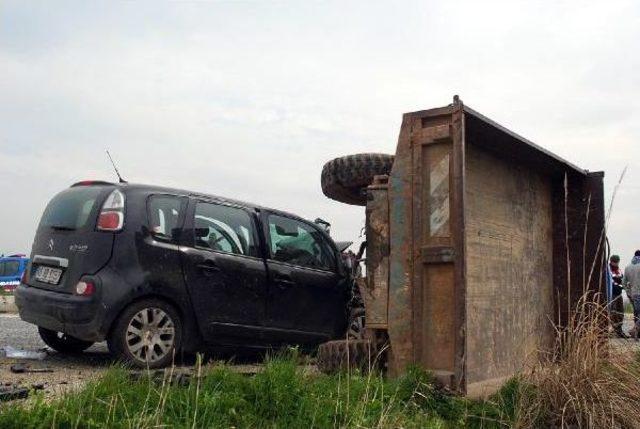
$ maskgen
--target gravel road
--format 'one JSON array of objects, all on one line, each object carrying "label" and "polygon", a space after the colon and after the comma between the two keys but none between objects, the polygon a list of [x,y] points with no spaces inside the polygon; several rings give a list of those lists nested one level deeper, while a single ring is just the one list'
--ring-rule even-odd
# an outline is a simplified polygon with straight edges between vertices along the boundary
[{"label": "gravel road", "polygon": [[[12,359],[4,357],[0,358],[0,383],[6,386],[15,385],[25,387],[30,387],[34,385],[41,385],[47,397],[53,396],[81,386],[87,381],[93,378],[111,365],[113,361],[107,350],[106,343],[98,343],[89,348],[86,352],[76,356],[61,355],[47,348],[47,355],[45,359],[39,360]],[[29,350],[37,350],[47,347],[41,340],[35,326],[22,321],[16,314],[0,314],[0,347],[10,346],[16,349]],[[10,366],[18,362],[22,362],[33,368],[51,368],[54,372],[42,373],[11,373]]]},{"label": "gravel road", "polygon": [[[95,344],[86,351],[77,355],[64,355],[47,348],[47,356],[42,360],[12,359],[0,356],[0,386],[7,386],[32,387],[39,384],[45,391],[45,397],[52,398],[68,391],[82,387],[85,383],[99,375],[112,365],[115,361],[109,353],[105,342]],[[16,349],[37,351],[47,347],[40,338],[36,326],[23,322],[17,315],[0,313],[0,348],[10,346]],[[252,374],[258,371],[262,365],[250,361],[235,361],[233,368],[237,372]],[[12,364],[23,363],[34,369],[49,368],[54,372],[38,373],[13,373],[10,369]],[[182,372],[189,372],[193,366],[193,358],[187,358],[176,370]]]},{"label": "gravel road", "polygon": [[[0,314],[0,347],[9,346],[16,348],[37,350],[36,349],[47,347],[40,338],[36,326],[23,321],[15,314]],[[106,343],[97,343],[88,350],[94,354],[107,353]]]}]

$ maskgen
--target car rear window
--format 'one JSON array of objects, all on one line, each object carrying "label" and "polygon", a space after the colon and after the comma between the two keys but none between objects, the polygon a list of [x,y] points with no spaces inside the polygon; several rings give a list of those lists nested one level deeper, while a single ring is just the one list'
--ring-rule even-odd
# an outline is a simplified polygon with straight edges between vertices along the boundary
[{"label": "car rear window", "polygon": [[57,195],[50,201],[45,210],[41,221],[40,226],[62,229],[73,230],[82,228],[86,225],[98,198],[105,189],[101,187],[89,186],[81,187],[71,188],[62,192]]}]

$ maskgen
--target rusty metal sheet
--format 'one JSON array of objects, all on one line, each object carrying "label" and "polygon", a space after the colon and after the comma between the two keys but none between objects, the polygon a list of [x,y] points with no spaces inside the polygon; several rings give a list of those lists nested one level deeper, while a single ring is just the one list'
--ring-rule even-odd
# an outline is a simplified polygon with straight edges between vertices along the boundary
[{"label": "rusty metal sheet", "polygon": [[451,194],[452,202],[451,212],[453,235],[453,243],[454,251],[457,256],[454,273],[454,297],[455,331],[454,386],[458,391],[466,391],[466,320],[467,316],[466,305],[466,269],[467,257],[466,253],[465,214],[465,193],[466,183],[465,174],[466,138],[466,125],[464,111],[464,105],[457,95],[454,99],[452,117],[452,171],[451,178],[453,190]]},{"label": "rusty metal sheet", "polygon": [[[566,182],[564,177],[555,177],[553,181],[553,211],[554,237],[553,256],[556,261],[563,261],[554,265],[555,320],[558,325],[566,326],[572,309],[583,294],[587,291],[601,294],[593,297],[602,300],[606,298],[605,289],[606,263],[604,253],[605,246],[603,173],[591,173],[586,177],[567,171]],[[568,235],[569,241],[565,240]]]},{"label": "rusty metal sheet", "polygon": [[393,167],[389,179],[389,227],[390,241],[389,276],[388,333],[391,345],[391,350],[389,362],[389,370],[392,375],[401,373],[406,367],[414,362],[412,292],[411,288],[413,271],[412,238],[413,225],[412,220],[413,189],[412,174],[413,154],[411,140],[411,131],[413,120],[411,113],[403,116]]},{"label": "rusty metal sheet", "polygon": [[455,257],[446,262],[429,256],[440,254],[443,248],[453,248],[454,241],[451,220],[452,171],[453,145],[450,131],[444,134],[443,129],[450,129],[452,117],[449,113],[445,117],[419,118],[416,122],[421,128],[414,138],[414,158],[418,160],[414,165],[414,187],[421,198],[414,203],[414,231],[417,247],[414,251],[414,313],[420,317],[414,321],[417,361],[426,368],[433,371],[444,371],[453,374],[455,362],[455,334],[456,330],[455,309]]},{"label": "rusty metal sheet", "polygon": [[366,264],[367,271],[366,282],[360,293],[364,300],[366,311],[366,328],[371,329],[384,329],[388,327],[387,323],[389,271],[389,230],[388,187],[384,178],[378,178],[378,183],[368,187],[367,194],[366,221],[367,253]]},{"label": "rusty metal sheet", "polygon": [[568,172],[570,174],[576,174],[585,177],[590,173],[512,131],[465,105],[464,109],[467,131],[474,136],[475,144],[481,145],[486,149],[496,152],[500,157],[518,162],[543,171],[547,174]]},{"label": "rusty metal sheet", "polygon": [[466,155],[466,229],[467,245],[466,306],[467,310],[466,381],[470,384],[508,377],[536,361],[539,351],[550,348],[554,334],[551,318],[553,314],[553,255],[551,179],[535,170],[501,159],[478,147],[469,145]]}]

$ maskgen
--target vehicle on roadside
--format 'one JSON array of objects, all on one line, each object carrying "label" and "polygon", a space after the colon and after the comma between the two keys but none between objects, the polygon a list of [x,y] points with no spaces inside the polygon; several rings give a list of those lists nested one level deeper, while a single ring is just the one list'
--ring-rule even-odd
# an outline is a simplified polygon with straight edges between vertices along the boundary
[{"label": "vehicle on roadside", "polygon": [[16,301],[21,319],[37,325],[44,343],[61,352],[81,352],[96,342],[107,340],[109,349],[120,358],[138,366],[161,367],[171,363],[176,353],[206,350],[209,346],[274,347],[290,345],[312,348],[325,341],[344,337],[353,312],[350,306],[356,291],[351,270],[344,262],[340,251],[323,227],[292,214],[230,199],[147,185],[86,181],[77,183],[56,195],[46,207],[37,230],[27,271],[16,291]]},{"label": "vehicle on roadside", "polygon": [[29,259],[24,254],[15,254],[7,256],[0,256],[0,287],[4,292],[11,293],[20,284],[20,280],[27,266]]}]

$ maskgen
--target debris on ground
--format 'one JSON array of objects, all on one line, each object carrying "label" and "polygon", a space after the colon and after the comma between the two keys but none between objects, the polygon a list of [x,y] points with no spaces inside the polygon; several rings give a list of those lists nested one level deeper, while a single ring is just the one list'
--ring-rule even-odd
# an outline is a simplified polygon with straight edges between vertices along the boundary
[{"label": "debris on ground", "polygon": [[10,366],[10,370],[14,373],[44,373],[53,372],[53,369],[48,367],[40,368],[33,368],[30,366],[23,363],[18,363]]},{"label": "debris on ground", "polygon": [[166,382],[171,385],[185,386],[189,384],[192,376],[192,370],[190,368],[176,371],[172,369],[160,370],[140,370],[142,371],[134,370],[129,373],[129,376],[132,381],[149,380],[158,383]]},{"label": "debris on ground", "polygon": [[46,349],[32,350],[27,350],[17,349],[11,346],[6,346],[1,348],[0,349],[0,356],[10,358],[21,359],[42,360],[46,358],[47,354]]},{"label": "debris on ground", "polygon": [[0,401],[8,401],[27,398],[29,394],[29,389],[21,387],[15,387],[0,387]]}]

